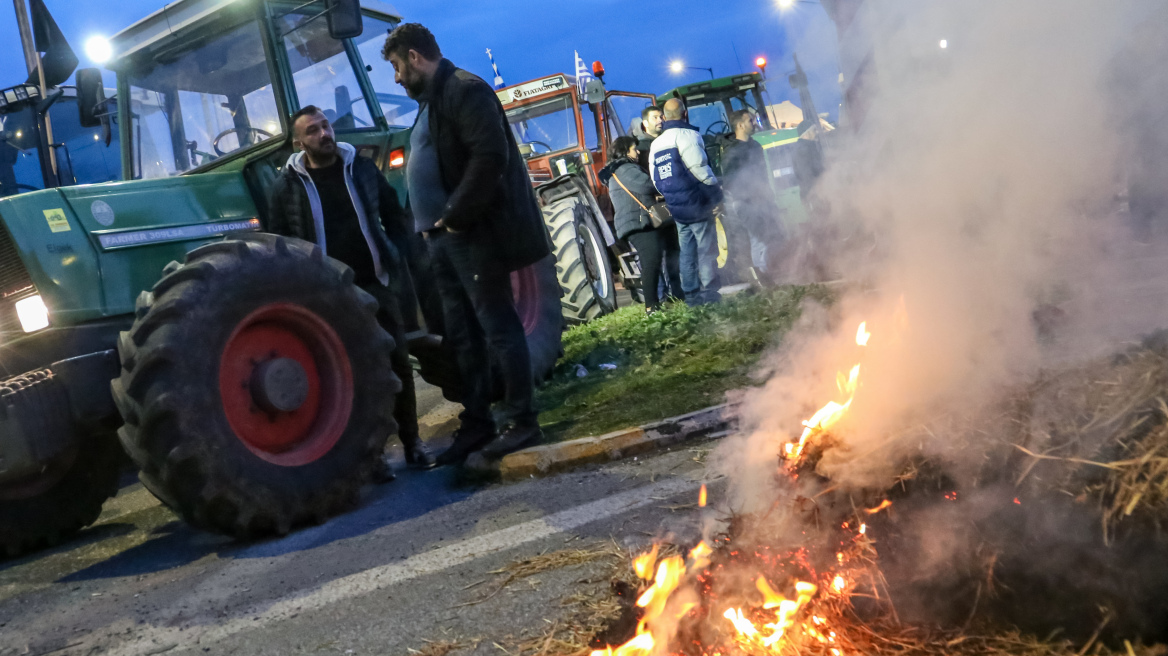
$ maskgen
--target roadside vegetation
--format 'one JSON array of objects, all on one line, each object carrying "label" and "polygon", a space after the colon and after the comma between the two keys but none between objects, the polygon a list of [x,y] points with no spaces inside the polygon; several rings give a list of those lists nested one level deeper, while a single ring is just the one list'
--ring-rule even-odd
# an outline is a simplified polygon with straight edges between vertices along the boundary
[{"label": "roadside vegetation", "polygon": [[697,410],[722,402],[727,391],[753,385],[749,374],[767,349],[778,344],[799,317],[803,300],[809,298],[830,303],[830,293],[822,287],[789,286],[732,296],[717,304],[693,308],[677,302],[646,318],[642,305],[630,306],[584,325],[573,327],[564,334],[564,353],[550,380],[537,391],[537,403],[545,409],[540,418],[550,441],[600,434]]}]

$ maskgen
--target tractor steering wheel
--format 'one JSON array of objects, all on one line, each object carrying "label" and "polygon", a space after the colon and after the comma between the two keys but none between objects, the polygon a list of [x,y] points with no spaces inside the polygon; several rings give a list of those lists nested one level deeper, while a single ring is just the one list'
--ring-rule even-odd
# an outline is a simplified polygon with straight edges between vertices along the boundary
[{"label": "tractor steering wheel", "polygon": [[227,153],[221,150],[219,147],[220,140],[229,134],[236,133],[241,136],[247,133],[252,133],[270,139],[273,135],[261,129],[250,127],[246,127],[240,128],[236,127],[225,130],[216,136],[212,143],[212,147],[216,154],[224,157]]},{"label": "tractor steering wheel", "polygon": [[547,149],[548,154],[553,151],[552,147],[544,142],[536,140],[533,140],[525,142],[534,145],[539,145]]},{"label": "tractor steering wheel", "polygon": [[[723,121],[719,120],[712,124],[706,129],[705,134],[711,136],[724,134],[730,132],[730,127],[727,121]],[[714,131],[717,126],[724,126],[724,130]]]}]

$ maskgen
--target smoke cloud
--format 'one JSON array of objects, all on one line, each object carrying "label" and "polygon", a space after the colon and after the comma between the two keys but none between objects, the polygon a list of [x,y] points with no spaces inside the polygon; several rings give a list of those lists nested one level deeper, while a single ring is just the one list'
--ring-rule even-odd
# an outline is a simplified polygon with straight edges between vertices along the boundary
[{"label": "smoke cloud", "polygon": [[[818,246],[850,286],[839,302],[829,309],[813,308],[768,365],[769,382],[748,395],[742,410],[742,434],[719,447],[713,466],[729,477],[731,507],[742,513],[765,513],[792,492],[774,475],[783,444],[798,439],[802,421],[828,401],[847,399],[837,388],[837,375],[860,363],[860,389],[816,470],[834,489],[885,490],[913,454],[956,456],[947,436],[930,433],[926,425],[944,418],[974,416],[1043,370],[1104,353],[1155,328],[1168,327],[1168,260],[1156,222],[1167,218],[1168,163],[1168,9],[1156,2],[867,0],[857,20],[872,38],[877,87],[860,126],[846,124],[824,148],[828,169],[814,189],[841,238]],[[968,525],[941,524],[921,545],[925,564],[942,572],[969,546]],[[856,346],[853,335],[862,320],[873,334],[867,347]],[[984,462],[949,462],[955,475],[977,471]],[[797,535],[800,527],[792,511],[787,530]]]}]

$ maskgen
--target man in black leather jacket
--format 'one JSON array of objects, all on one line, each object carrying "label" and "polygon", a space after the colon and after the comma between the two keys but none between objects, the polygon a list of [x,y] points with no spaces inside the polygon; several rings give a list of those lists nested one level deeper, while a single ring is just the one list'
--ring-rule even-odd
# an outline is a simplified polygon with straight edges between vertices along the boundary
[{"label": "man in black leather jacket", "polygon": [[[460,423],[453,445],[438,457],[439,464],[458,464],[477,451],[491,459],[542,441],[535,408],[533,377],[525,333],[513,301],[510,273],[546,257],[550,251],[542,216],[531,188],[527,169],[496,93],[485,81],[445,60],[431,32],[417,23],[400,24],[387,38],[382,55],[395,67],[396,79],[421,106],[411,136],[410,156],[407,165],[407,184],[416,231],[426,236],[443,305],[445,338],[455,348],[464,385]],[[498,439],[491,410],[492,356],[499,366],[505,394],[499,410],[506,425]]]}]

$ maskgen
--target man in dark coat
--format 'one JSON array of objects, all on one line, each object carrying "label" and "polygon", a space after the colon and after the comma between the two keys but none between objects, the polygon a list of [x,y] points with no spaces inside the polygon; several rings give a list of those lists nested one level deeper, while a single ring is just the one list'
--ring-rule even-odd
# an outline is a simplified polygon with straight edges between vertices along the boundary
[{"label": "man in dark coat", "polygon": [[[349,266],[354,272],[354,283],[375,297],[379,304],[378,321],[394,339],[396,348],[390,358],[395,373],[402,381],[402,390],[396,398],[395,417],[407,464],[422,468],[433,467],[434,460],[420,440],[413,373],[409,360],[399,296],[411,278],[403,260],[386,230],[392,231],[400,238],[405,231],[406,219],[395,192],[371,160],[359,156],[351,145],[337,142],[330,122],[318,108],[310,105],[293,114],[292,121],[294,144],[299,150],[292,155],[271,191],[268,231],[316,243],[325,253]],[[384,460],[376,476],[381,483],[393,479],[392,471]]]},{"label": "man in dark coat", "polygon": [[730,115],[730,125],[734,132],[733,138],[727,142],[722,157],[723,181],[728,198],[727,204],[739,226],[748,232],[752,263],[759,277],[765,279],[769,273],[768,258],[768,247],[778,239],[779,225],[776,219],[778,208],[769,182],[770,172],[762,145],[751,137],[757,126],[754,114],[749,110],[740,110]]},{"label": "man in dark coat", "polygon": [[[530,184],[528,173],[503,109],[491,85],[445,60],[432,34],[420,24],[408,23],[397,26],[387,39],[382,54],[394,67],[398,83],[421,105],[411,136],[411,150],[407,168],[407,184],[417,232],[425,234],[430,249],[434,274],[443,304],[445,337],[455,349],[464,386],[460,424],[452,446],[437,457],[439,464],[457,464],[478,450],[487,458],[496,458],[543,440],[534,405],[533,373],[524,329],[514,304],[509,273],[532,264],[551,253],[546,230]],[[492,355],[499,366],[505,394],[499,411],[505,427],[498,437],[491,410]]]}]

